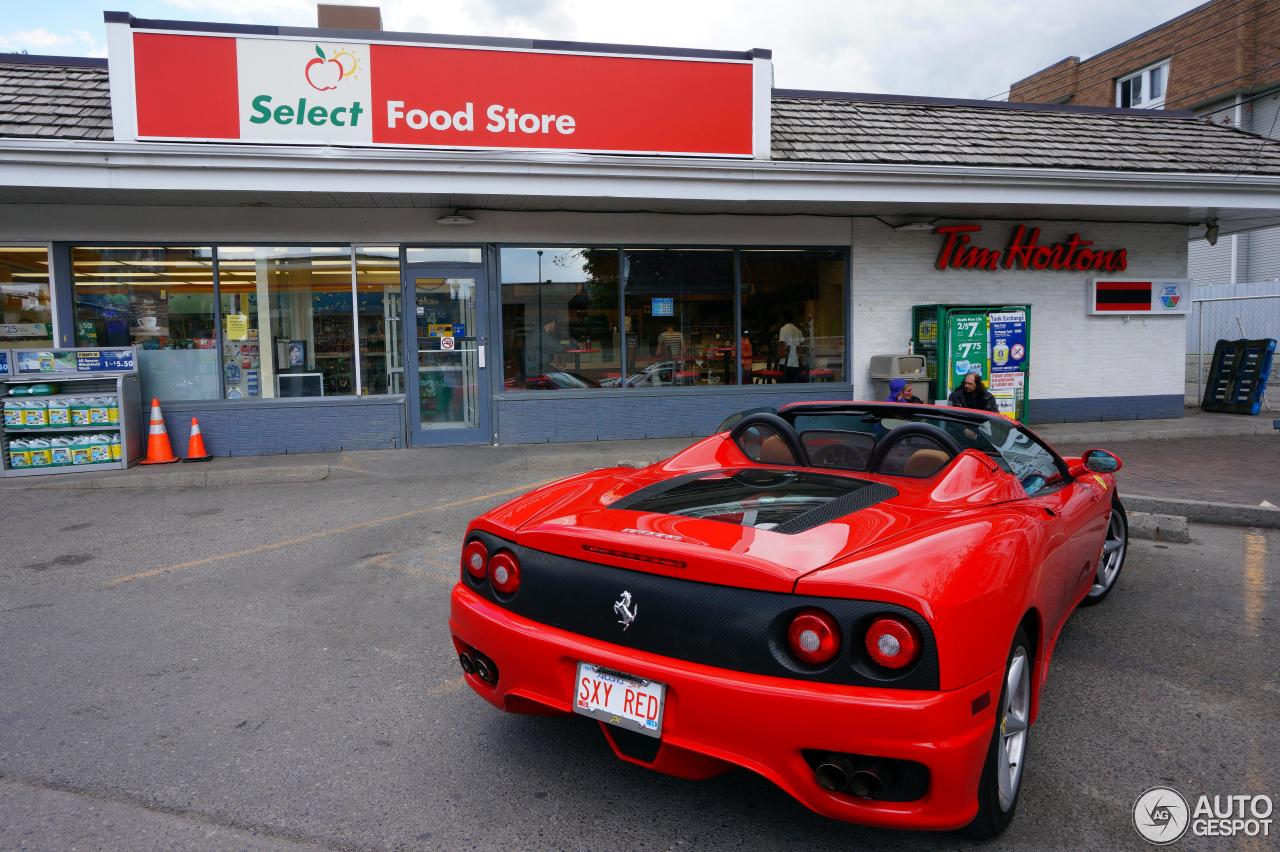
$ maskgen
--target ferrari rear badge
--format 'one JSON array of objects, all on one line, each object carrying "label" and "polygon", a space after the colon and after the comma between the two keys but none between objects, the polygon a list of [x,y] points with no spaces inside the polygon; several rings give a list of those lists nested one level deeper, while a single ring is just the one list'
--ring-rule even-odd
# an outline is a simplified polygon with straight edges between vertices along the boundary
[{"label": "ferrari rear badge", "polygon": [[614,603],[613,608],[615,614],[619,615],[620,619],[618,623],[622,624],[624,631],[628,629],[638,615],[638,605],[632,605],[632,594],[628,591],[623,591],[619,600]]}]

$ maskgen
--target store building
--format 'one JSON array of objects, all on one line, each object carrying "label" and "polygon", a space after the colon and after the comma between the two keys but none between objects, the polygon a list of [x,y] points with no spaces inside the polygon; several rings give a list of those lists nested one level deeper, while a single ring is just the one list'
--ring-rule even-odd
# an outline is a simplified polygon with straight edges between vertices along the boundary
[{"label": "store building", "polygon": [[[1185,320],[1176,283],[1187,277],[1187,229],[1214,217],[1225,235],[1280,223],[1280,146],[1179,113],[1012,104],[772,89],[771,54],[141,20],[108,12],[109,61],[0,56],[0,278],[6,334],[0,348],[139,345],[143,398],[160,397],[180,452],[186,418],[198,416],[215,455],[464,443],[507,443],[704,435],[731,411],[794,400],[871,397],[870,356],[908,351],[914,305],[1029,305],[1026,418],[1032,422],[1181,416]],[[1106,286],[1145,285],[1149,302],[1104,304]]]}]

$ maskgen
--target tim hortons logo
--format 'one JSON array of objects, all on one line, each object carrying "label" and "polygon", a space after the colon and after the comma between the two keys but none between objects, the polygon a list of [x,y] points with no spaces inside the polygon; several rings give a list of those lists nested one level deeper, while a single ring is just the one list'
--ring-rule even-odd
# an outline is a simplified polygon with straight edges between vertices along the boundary
[{"label": "tim hortons logo", "polygon": [[935,227],[934,232],[945,236],[934,266],[940,270],[959,270],[998,271],[1002,269],[1072,271],[1122,272],[1127,268],[1127,249],[1100,250],[1091,248],[1094,243],[1074,233],[1064,242],[1047,245],[1039,244],[1041,229],[1020,224],[1016,227],[1008,245],[1003,251],[970,245],[970,234],[982,230],[978,223]]}]

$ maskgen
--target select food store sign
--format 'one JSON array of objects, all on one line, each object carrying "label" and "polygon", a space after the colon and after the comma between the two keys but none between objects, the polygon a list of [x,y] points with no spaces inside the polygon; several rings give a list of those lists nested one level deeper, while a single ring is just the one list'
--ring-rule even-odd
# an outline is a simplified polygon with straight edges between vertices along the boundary
[{"label": "select food store sign", "polygon": [[[134,128],[117,128],[116,139],[206,141],[247,143],[534,150],[752,157],[755,65],[752,59],[731,60],[639,56],[375,42],[338,42],[305,38],[154,32],[132,29],[114,42],[132,54],[130,62],[118,63],[114,44],[110,58],[114,104],[118,84],[131,88]],[[127,69],[128,82],[115,79],[117,68]]]}]

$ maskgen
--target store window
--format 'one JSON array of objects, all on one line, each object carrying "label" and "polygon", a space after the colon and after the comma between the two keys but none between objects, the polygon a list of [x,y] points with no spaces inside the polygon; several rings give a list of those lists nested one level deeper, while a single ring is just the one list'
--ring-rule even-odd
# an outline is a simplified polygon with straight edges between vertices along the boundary
[{"label": "store window", "polygon": [[401,274],[398,247],[357,246],[355,257],[358,317],[357,322],[362,395],[400,394],[404,392],[404,374],[401,349]]},{"label": "store window", "polygon": [[837,250],[743,250],[740,256],[742,312],[742,347],[743,381],[757,383],[844,382],[846,323],[843,294],[846,269],[844,252]]},{"label": "store window", "polygon": [[53,347],[52,312],[50,293],[49,255],[47,247],[0,246],[0,348]]},{"label": "store window", "polygon": [[738,348],[734,340],[734,273],[733,252],[728,250],[664,249],[627,249],[624,253],[625,270],[625,315],[623,319],[626,340],[627,386],[665,386],[736,384]]},{"label": "store window", "polygon": [[139,368],[142,396],[166,399],[215,399],[219,397],[218,364],[214,320],[213,249],[209,247],[76,247],[71,250],[76,344],[82,347],[139,345]]},{"label": "store window", "polygon": [[501,251],[502,308],[504,388],[515,390],[555,390],[617,386],[620,381],[620,334],[618,304],[618,250],[609,248],[506,248]]},{"label": "store window", "polygon": [[355,360],[351,252],[347,246],[321,247],[219,247],[218,258],[223,335],[223,378],[228,399],[349,395],[355,393]]}]

